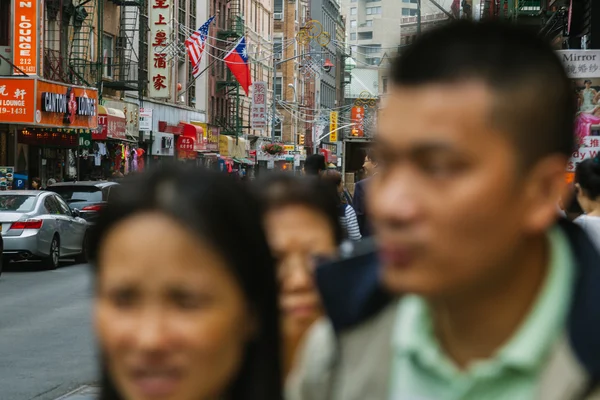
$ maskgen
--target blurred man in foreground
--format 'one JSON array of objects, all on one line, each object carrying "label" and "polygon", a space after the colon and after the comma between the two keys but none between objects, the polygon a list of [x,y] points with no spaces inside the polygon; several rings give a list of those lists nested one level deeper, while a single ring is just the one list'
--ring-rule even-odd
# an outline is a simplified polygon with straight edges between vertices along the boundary
[{"label": "blurred man in foreground", "polygon": [[[332,324],[322,323],[311,332],[303,357],[290,386],[290,398],[307,400],[422,399],[503,399],[526,400],[599,399],[600,355],[600,258],[583,232],[568,223],[557,225],[556,201],[565,191],[564,171],[573,146],[574,107],[569,82],[559,60],[550,46],[524,28],[494,23],[459,22],[425,34],[403,54],[392,69],[393,85],[377,138],[378,172],[372,179],[366,200],[377,243],[380,265],[349,262],[327,264],[317,271],[317,280]],[[392,294],[386,302],[383,289]]]}]

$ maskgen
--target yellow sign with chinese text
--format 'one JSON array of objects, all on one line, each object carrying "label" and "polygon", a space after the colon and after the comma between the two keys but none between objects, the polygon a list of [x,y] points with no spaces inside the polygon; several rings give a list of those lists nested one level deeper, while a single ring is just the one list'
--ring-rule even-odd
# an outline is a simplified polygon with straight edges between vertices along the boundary
[{"label": "yellow sign with chinese text", "polygon": [[337,132],[338,126],[338,112],[334,111],[330,112],[330,137],[329,142],[330,142],[334,143],[338,141],[338,136]]}]

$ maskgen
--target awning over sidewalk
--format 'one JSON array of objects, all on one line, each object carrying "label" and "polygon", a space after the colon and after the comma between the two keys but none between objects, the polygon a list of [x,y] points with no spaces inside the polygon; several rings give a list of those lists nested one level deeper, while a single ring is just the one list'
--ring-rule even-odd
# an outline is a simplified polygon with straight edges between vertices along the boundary
[{"label": "awning over sidewalk", "polygon": [[97,132],[92,135],[92,140],[103,140],[110,139],[126,141],[132,141],[127,136],[127,120],[125,114],[120,110],[99,105],[98,108],[98,124],[99,128]]}]

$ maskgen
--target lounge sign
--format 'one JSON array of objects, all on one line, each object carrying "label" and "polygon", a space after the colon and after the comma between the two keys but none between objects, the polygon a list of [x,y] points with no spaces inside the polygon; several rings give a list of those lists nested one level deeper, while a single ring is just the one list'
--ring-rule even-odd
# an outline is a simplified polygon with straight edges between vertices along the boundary
[{"label": "lounge sign", "polygon": [[20,75],[22,71],[29,75],[36,75],[38,72],[37,47],[38,35],[37,31],[38,23],[37,17],[38,7],[38,2],[34,0],[13,0],[13,7],[14,32],[13,37],[13,63],[15,67],[14,74]]},{"label": "lounge sign", "polygon": [[36,122],[40,124],[47,125],[62,126],[74,128],[97,128],[97,92],[93,89],[88,89],[64,85],[38,81],[38,109],[36,113]]}]

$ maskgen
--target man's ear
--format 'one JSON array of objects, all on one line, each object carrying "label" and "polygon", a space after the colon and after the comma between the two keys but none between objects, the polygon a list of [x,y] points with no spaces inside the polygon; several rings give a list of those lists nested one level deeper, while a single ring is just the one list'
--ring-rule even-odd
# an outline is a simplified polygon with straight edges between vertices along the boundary
[{"label": "man's ear", "polygon": [[561,198],[565,198],[570,195],[568,186],[565,177],[566,165],[568,160],[564,156],[558,155],[554,155],[543,159],[534,166],[528,175],[526,185],[525,199],[527,210],[525,227],[532,233],[544,232],[555,223],[558,217],[557,212],[557,206]]}]

